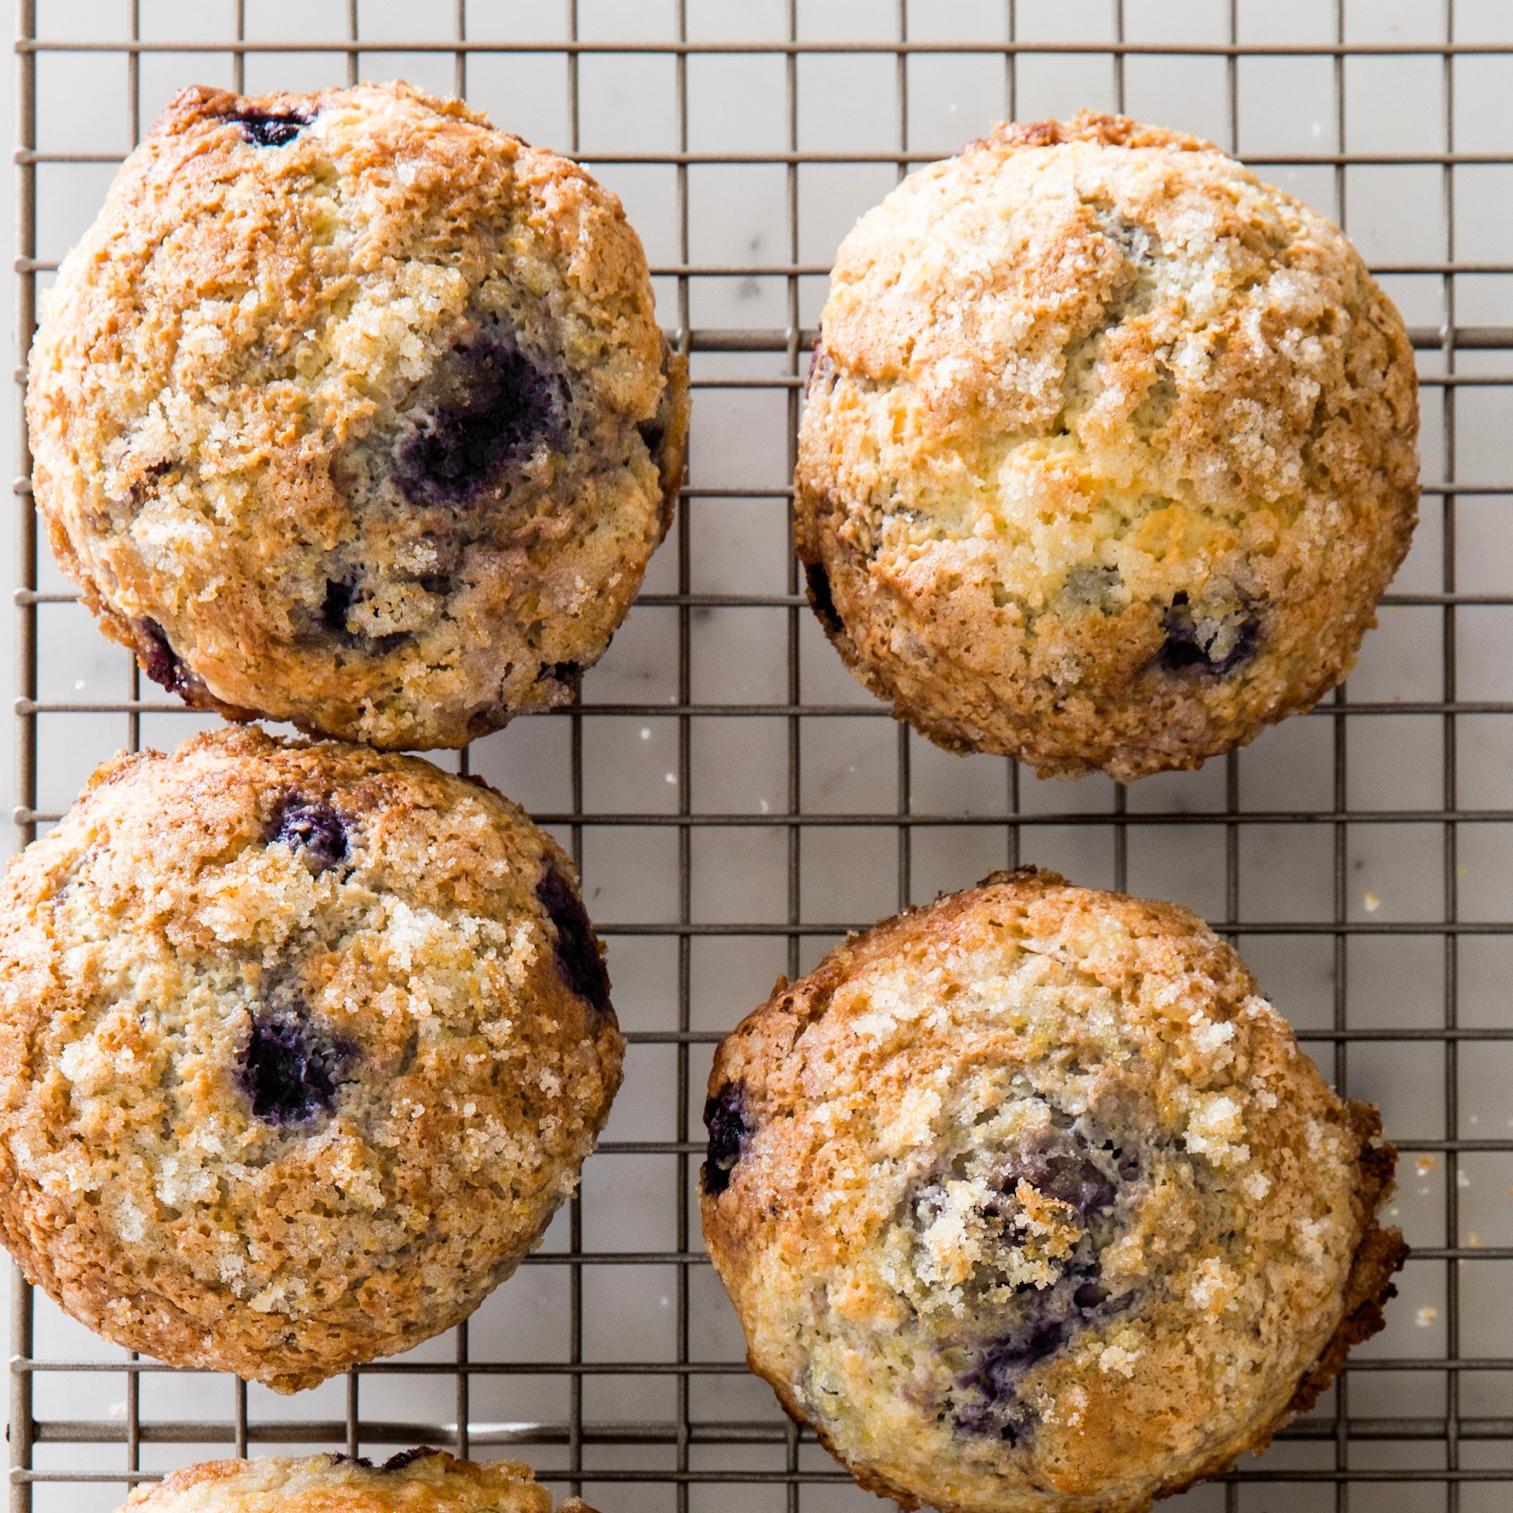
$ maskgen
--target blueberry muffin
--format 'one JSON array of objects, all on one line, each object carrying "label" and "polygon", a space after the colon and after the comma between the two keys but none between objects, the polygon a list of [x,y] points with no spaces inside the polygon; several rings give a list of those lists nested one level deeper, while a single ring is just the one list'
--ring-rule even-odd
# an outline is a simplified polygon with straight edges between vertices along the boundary
[{"label": "blueberry muffin", "polygon": [[[176,1470],[157,1483],[140,1486],[129,1498],[119,1513],[552,1513],[552,1495],[534,1481],[530,1466],[506,1460],[485,1465],[457,1459],[442,1451],[422,1448],[399,1453],[379,1466],[333,1453],[298,1459],[275,1457],[207,1462]],[[559,1505],[559,1513],[593,1513],[581,1500],[574,1498]]]},{"label": "blueberry muffin", "polygon": [[202,87],[182,91],[119,172],[95,224],[63,262],[32,349],[28,406],[36,494],[56,556],[110,636],[133,649],[147,674],[198,708],[291,721],[309,732],[390,748],[456,746],[501,726],[516,712],[564,704],[623,618],[675,507],[687,420],[686,377],[658,330],[644,253],[616,198],[577,166],[497,129],[461,104],[391,84],[250,99]]},{"label": "blueberry muffin", "polygon": [[171,754],[122,755],[101,767],[65,819],[12,863],[0,895],[0,1236],[29,1277],[74,1317],[116,1343],[179,1366],[223,1370],[291,1392],[374,1357],[402,1351],[466,1318],[538,1242],[593,1146],[620,1080],[623,1050],[603,962],[564,852],[498,793],[417,760],[334,743],[300,744],[237,728],[192,738]]},{"label": "blueberry muffin", "polygon": [[1316,700],[1349,672],[1380,595],[1405,555],[1417,515],[1417,376],[1403,321],[1339,230],[1204,141],[1119,118],[1083,114],[1069,124],[1003,125],[953,159],[915,172],[858,223],[839,250],[810,375],[797,470],[797,542],[817,616],[855,675],[930,739],[952,750],[1007,753],[1054,777],[1101,769],[1119,781],[1203,763]]},{"label": "blueberry muffin", "polygon": [[705,1241],[747,1333],[749,1364],[870,1490],[952,1513],[1132,1512],[1225,1468],[1317,1398],[1354,1342],[1376,1332],[1406,1247],[1374,1218],[1395,1164],[1374,1108],[1336,1099],[1235,953],[1184,908],[1067,886],[1056,875],[1025,869],[896,917],[837,947],[810,976],[776,990],[718,1049],[710,1081],[708,1157],[700,1175]]}]

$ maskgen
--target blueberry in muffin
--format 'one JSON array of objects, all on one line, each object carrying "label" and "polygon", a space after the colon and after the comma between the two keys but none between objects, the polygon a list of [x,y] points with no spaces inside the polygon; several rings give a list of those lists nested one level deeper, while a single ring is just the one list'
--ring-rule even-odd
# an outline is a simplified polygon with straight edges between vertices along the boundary
[{"label": "blueberry in muffin", "polygon": [[[140,1486],[130,1496],[119,1513],[297,1513],[319,1507],[325,1513],[553,1513],[551,1492],[536,1483],[531,1468],[518,1462],[498,1461],[486,1465],[456,1458],[438,1449],[418,1448],[396,1454],[377,1466],[338,1453],[301,1458],[269,1457],[200,1463],[173,1471],[157,1483]],[[558,1504],[558,1513],[594,1513],[578,1498]]]},{"label": "blueberry in muffin", "polygon": [[69,1313],[113,1341],[172,1364],[230,1371],[287,1392],[419,1342],[465,1319],[530,1250],[575,1184],[620,1081],[623,1050],[602,958],[565,853],[500,794],[419,760],[337,743],[279,742],[251,728],[194,737],[171,754],[122,755],[100,769],[65,820],[10,865],[0,901],[0,1235],[26,1273]]},{"label": "blueberry in muffin", "polygon": [[36,495],[57,557],[108,635],[133,649],[147,675],[198,708],[291,721],[307,731],[391,749],[456,746],[501,726],[516,712],[566,703],[625,615],[676,503],[687,423],[686,369],[661,336],[642,247],[615,197],[577,166],[497,129],[461,104],[389,84],[252,99],[201,87],[181,92],[122,168],[94,225],[62,264],[32,349],[28,402]]},{"label": "blueberry in muffin", "polygon": [[1417,514],[1417,393],[1413,356],[1402,320],[1344,235],[1316,212],[1266,185],[1210,143],[1122,118],[1085,114],[1067,124],[1003,125],[955,158],[915,172],[858,223],[839,249],[807,388],[796,479],[797,541],[816,615],[854,674],[932,740],[952,750],[1006,753],[1056,777],[1100,769],[1120,781],[1200,764],[1314,702],[1350,671],[1381,594],[1405,556]]},{"label": "blueberry in muffin", "polygon": [[949,1513],[1133,1513],[1256,1450],[1329,1384],[1351,1344],[1376,1332],[1406,1247],[1375,1219],[1395,1164],[1373,1107],[1336,1098],[1234,951],[1183,908],[1068,886],[1056,875],[1023,869],[893,918],[835,948],[807,978],[778,987],[719,1047],[711,1074],[701,1198],[706,1245],[746,1331],[749,1363],[868,1489]]}]

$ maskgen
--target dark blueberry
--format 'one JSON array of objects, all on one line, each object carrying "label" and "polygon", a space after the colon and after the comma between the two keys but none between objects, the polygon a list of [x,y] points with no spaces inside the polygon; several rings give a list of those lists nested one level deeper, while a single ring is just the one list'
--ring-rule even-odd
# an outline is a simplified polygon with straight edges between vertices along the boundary
[{"label": "dark blueberry", "polygon": [[536,681],[549,680],[568,685],[576,684],[582,675],[581,665],[571,660],[544,665],[539,673]]},{"label": "dark blueberry", "polygon": [[709,1133],[707,1158],[701,1169],[701,1186],[706,1195],[715,1196],[728,1188],[733,1170],[743,1156],[746,1142],[755,1130],[750,1120],[745,1086],[740,1083],[729,1083],[706,1102],[702,1117]]},{"label": "dark blueberry", "polygon": [[648,453],[653,459],[657,459],[665,438],[665,428],[653,421],[645,421],[638,424],[636,428],[646,446]]},{"label": "dark blueberry", "polygon": [[1084,1220],[1113,1206],[1116,1191],[1108,1177],[1089,1160],[1074,1155],[1036,1153],[1020,1160],[1010,1166],[1003,1182],[1003,1192],[1011,1195],[1022,1178],[1048,1197],[1071,1205]]},{"label": "dark blueberry", "polygon": [[191,687],[195,679],[179,656],[175,653],[162,627],[151,619],[141,618],[131,622],[139,637],[137,652],[140,663],[149,678],[171,692],[183,694]]},{"label": "dark blueberry", "polygon": [[395,481],[407,500],[416,506],[463,505],[488,487],[552,425],[556,409],[553,383],[523,354],[507,340],[488,340],[455,349],[445,360],[440,378],[442,397],[423,427],[401,444],[396,460]]},{"label": "dark blueberry", "polygon": [[[314,632],[317,637],[334,636],[345,645],[359,648],[371,654],[383,655],[412,638],[413,632],[400,631],[379,635],[348,631],[347,620],[352,604],[359,599],[358,589],[348,580],[327,579],[325,594]],[[429,586],[429,580],[420,580],[424,586]]]},{"label": "dark blueberry", "polygon": [[601,1015],[612,1012],[609,979],[588,917],[578,894],[569,882],[553,869],[548,868],[536,886],[536,896],[556,928],[555,955],[559,975],[574,995],[589,1002]]},{"label": "dark blueberry", "polygon": [[823,564],[806,564],[804,569],[811,602],[815,610],[831,633],[837,635],[844,634],[845,627],[834,603],[827,571]]},{"label": "dark blueberry", "polygon": [[255,1016],[239,1079],[257,1118],[279,1126],[306,1124],[333,1111],[342,1074],[351,1058],[351,1048],[319,1032],[301,1012],[285,1007]]},{"label": "dark blueberry", "polygon": [[1059,1320],[1049,1320],[1037,1325],[1027,1339],[1017,1344],[1004,1343],[999,1346],[990,1369],[996,1379],[1001,1376],[1006,1378],[1011,1368],[1035,1364],[1055,1354],[1065,1342],[1067,1333],[1065,1324]]},{"label": "dark blueberry", "polygon": [[292,850],[301,850],[318,873],[334,868],[347,859],[348,839],[346,828],[338,814],[327,804],[302,800],[296,797],[287,802],[275,822],[269,838],[271,842],[283,842]]},{"label": "dark blueberry", "polygon": [[1031,1367],[1055,1354],[1066,1342],[1070,1331],[1061,1319],[1042,1317],[1008,1337],[993,1342],[984,1349],[978,1369],[961,1379],[958,1386],[967,1389],[968,1399],[957,1406],[953,1414],[958,1427],[968,1433],[994,1436],[1012,1444],[1020,1442],[1034,1429],[1035,1411],[1017,1398],[1020,1381]]},{"label": "dark blueberry", "polygon": [[272,112],[250,111],[230,119],[239,127],[243,140],[251,145],[262,147],[281,147],[293,141],[313,118],[294,112]]},{"label": "dark blueberry", "polygon": [[148,464],[126,489],[124,503],[134,512],[156,491],[151,486],[176,470],[179,465],[173,458]]},{"label": "dark blueberry", "polygon": [[[1054,1108],[1040,1147],[1014,1153],[996,1183],[1004,1197],[986,1206],[987,1215],[1002,1224],[1004,1244],[1014,1245],[1015,1192],[1025,1181],[1045,1196],[1072,1207],[1085,1227],[1072,1253],[1063,1262],[1059,1274],[1047,1287],[1017,1286],[1007,1307],[995,1308],[1000,1336],[977,1344],[977,1366],[958,1379],[948,1412],[962,1433],[1019,1442],[1034,1432],[1036,1417],[1032,1407],[1018,1398],[1019,1386],[1029,1370],[1073,1342],[1083,1329],[1133,1305],[1135,1292],[1114,1299],[1101,1280],[1101,1251],[1115,1236],[1115,1212],[1120,1184],[1139,1176],[1138,1154],[1106,1143],[1096,1147],[1083,1131],[1082,1122]],[[1110,1164],[1119,1176],[1104,1171]]]},{"label": "dark blueberry", "polygon": [[[1167,671],[1199,670],[1218,676],[1224,676],[1253,657],[1259,644],[1260,616],[1251,611],[1241,616],[1233,614],[1218,617],[1194,616],[1186,591],[1178,591],[1163,618],[1165,638],[1156,658],[1159,665]],[[1216,656],[1221,645],[1228,648]]]},{"label": "dark blueberry", "polygon": [[354,594],[353,584],[340,580],[328,579],[321,611],[321,619],[327,629],[339,633],[346,633],[347,620]]},{"label": "dark blueberry", "polygon": [[419,1446],[395,1454],[382,1463],[378,1469],[383,1472],[396,1472],[418,1460],[441,1453],[437,1449],[427,1446]]},{"label": "dark blueberry", "polygon": [[1098,1281],[1088,1281],[1079,1286],[1074,1295],[1074,1301],[1079,1308],[1086,1310],[1094,1309],[1108,1300],[1109,1293]]},{"label": "dark blueberry", "polygon": [[1041,1184],[1041,1191],[1048,1196],[1070,1204],[1083,1219],[1113,1207],[1115,1197],[1114,1185],[1104,1173],[1090,1161],[1073,1156],[1053,1155],[1047,1160],[1048,1172],[1047,1180]]}]

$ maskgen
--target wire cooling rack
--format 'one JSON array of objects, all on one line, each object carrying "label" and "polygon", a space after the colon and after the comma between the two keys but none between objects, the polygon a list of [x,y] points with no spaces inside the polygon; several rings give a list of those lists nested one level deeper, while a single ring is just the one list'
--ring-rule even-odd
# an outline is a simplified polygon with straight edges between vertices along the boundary
[{"label": "wire cooling rack", "polygon": [[[1021,859],[1192,905],[1237,941],[1337,1087],[1379,1101],[1403,1155],[1394,1214],[1416,1245],[1385,1333],[1358,1351],[1336,1388],[1265,1456],[1186,1498],[1193,1509],[1346,1507],[1491,1510],[1513,1479],[1513,1008],[1513,891],[1506,859],[1512,832],[1513,465],[1507,455],[1513,337],[1513,136],[1499,101],[1513,91],[1513,15],[1495,0],[990,0],[667,0],[663,3],[227,4],[20,0],[18,15],[17,362],[24,366],[39,291],[94,213],[115,164],[176,87],[203,80],[253,92],[397,76],[489,107],[497,123],[582,158],[621,194],[650,251],[664,325],[691,359],[696,394],[692,462],[675,527],[614,647],[569,710],[523,720],[457,758],[527,804],[578,857],[631,1043],[626,1084],[606,1138],[541,1250],[460,1330],[290,1400],[227,1378],[171,1372],[95,1340],[13,1276],[9,1439],[11,1512],[112,1509],[130,1485],[205,1456],[428,1443],[531,1460],[543,1478],[614,1509],[872,1506],[742,1367],[740,1334],[699,1245],[694,1183],[703,1145],[697,1116],[711,1047],[782,971],[797,976],[847,929]],[[1039,784],[1002,759],[945,757],[896,724],[845,676],[804,606],[786,533],[802,377],[838,236],[910,166],[947,154],[997,118],[1066,115],[1085,103],[1208,134],[1346,225],[1408,317],[1423,376],[1425,483],[1422,526],[1348,688],[1204,771],[1136,784]],[[20,439],[16,840],[23,845],[58,817],[91,767],[123,744],[167,746],[208,722],[141,688],[134,664],[98,636],[39,546]]]}]

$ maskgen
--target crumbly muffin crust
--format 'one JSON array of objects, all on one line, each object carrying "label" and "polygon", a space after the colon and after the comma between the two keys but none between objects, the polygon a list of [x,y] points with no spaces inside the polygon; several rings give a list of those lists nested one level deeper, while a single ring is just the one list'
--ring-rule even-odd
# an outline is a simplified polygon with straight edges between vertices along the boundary
[{"label": "crumbly muffin crust", "polygon": [[1058,777],[1100,768],[1121,782],[1165,769],[1194,767],[1316,700],[1349,672],[1379,596],[1405,555],[1417,513],[1415,361],[1400,317],[1339,230],[1208,143],[1122,118],[1085,113],[1069,124],[1003,125],[955,158],[915,172],[852,229],[839,250],[808,384],[797,471],[797,542],[817,615],[854,674],[932,740],[951,749],[1008,753]]},{"label": "crumbly muffin crust", "polygon": [[719,1048],[709,1082],[710,1147],[701,1182],[705,1242],[746,1330],[749,1364],[871,1491],[954,1513],[1133,1513],[1256,1450],[1329,1384],[1350,1344],[1375,1332],[1407,1247],[1375,1220],[1396,1160],[1373,1107],[1336,1099],[1234,951],[1183,908],[1078,888],[1030,867],[905,913],[837,947],[807,978],[776,990]]},{"label": "crumbly muffin crust", "polygon": [[[443,1451],[424,1448],[401,1452],[379,1466],[333,1453],[303,1458],[267,1457],[206,1462],[175,1470],[158,1482],[137,1487],[119,1513],[553,1513],[551,1492],[536,1483],[530,1466],[508,1460],[485,1464],[457,1459]],[[559,1505],[559,1513],[594,1513],[581,1499],[573,1498]]]},{"label": "crumbly muffin crust", "polygon": [[195,736],[171,754],[122,755],[101,767],[63,822],[12,862],[0,894],[0,1236],[32,1281],[105,1338],[176,1365],[225,1370],[291,1392],[365,1360],[405,1349],[465,1319],[536,1243],[575,1183],[619,1086],[623,1049],[600,951],[579,899],[571,860],[504,797],[420,760],[333,743],[278,742],[251,728]]},{"label": "crumbly muffin crust", "polygon": [[503,725],[514,713],[568,702],[582,672],[603,654],[669,524],[681,477],[687,420],[686,372],[660,335],[643,250],[617,199],[579,167],[489,125],[485,116],[398,83],[251,98],[200,87],[181,91],[120,171],[92,228],[63,262],[32,349],[28,403],[36,495],[56,555],[109,636],[134,649],[146,673],[199,708],[292,721],[305,730],[389,749],[456,746]]}]

